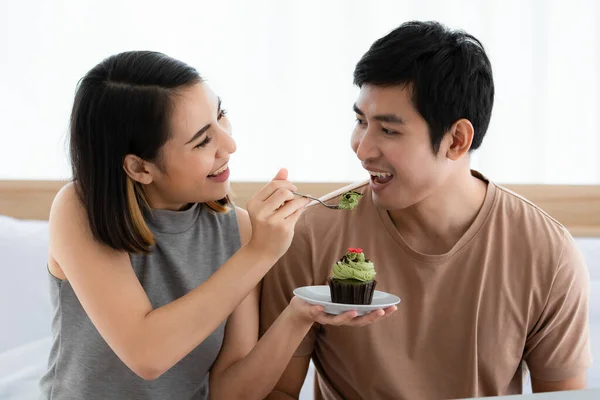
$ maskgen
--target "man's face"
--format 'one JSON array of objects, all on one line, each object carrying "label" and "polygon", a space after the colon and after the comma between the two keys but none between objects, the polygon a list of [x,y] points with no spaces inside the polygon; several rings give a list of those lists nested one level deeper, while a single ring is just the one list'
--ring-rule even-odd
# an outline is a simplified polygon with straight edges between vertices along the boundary
[{"label": "man's face", "polygon": [[364,84],[361,88],[355,107],[357,122],[352,135],[351,146],[364,167],[371,175],[371,186],[374,202],[380,207],[390,211],[404,209],[423,201],[438,189],[446,179],[450,171],[449,160],[445,157],[446,149],[443,141],[437,155],[433,152],[427,123],[411,103],[411,89],[409,85],[382,87]]}]

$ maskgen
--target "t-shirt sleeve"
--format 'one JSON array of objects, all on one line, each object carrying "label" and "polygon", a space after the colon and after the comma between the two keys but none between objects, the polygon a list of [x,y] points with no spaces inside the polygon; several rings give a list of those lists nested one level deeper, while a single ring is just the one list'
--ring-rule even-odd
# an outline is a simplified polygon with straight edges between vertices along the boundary
[{"label": "t-shirt sleeve", "polygon": [[524,357],[533,378],[548,381],[556,381],[568,379],[585,372],[591,363],[591,357],[589,341],[589,274],[584,259],[569,233],[565,232],[562,251],[556,271],[554,275],[547,300],[540,317],[527,337]]},{"label": "t-shirt sleeve", "polygon": [[[260,317],[260,335],[262,336],[274,322],[287,306],[292,298],[295,288],[314,284],[311,246],[306,229],[306,221],[304,213],[297,222],[293,240],[289,249],[276,263],[263,279],[261,296]],[[296,351],[295,356],[306,356],[312,354],[318,328],[318,324],[315,324],[306,336]]]}]

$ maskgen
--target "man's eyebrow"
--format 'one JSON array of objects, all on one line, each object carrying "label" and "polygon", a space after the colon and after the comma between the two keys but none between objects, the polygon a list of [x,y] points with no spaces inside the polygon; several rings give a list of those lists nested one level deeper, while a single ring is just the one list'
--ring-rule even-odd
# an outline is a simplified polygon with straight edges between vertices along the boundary
[{"label": "man's eyebrow", "polygon": [[353,104],[353,111],[357,114],[358,114],[362,116],[364,116],[364,112],[358,108],[358,107],[355,102],[355,104]]},{"label": "man's eyebrow", "polygon": [[[394,114],[380,114],[382,115],[377,115],[372,118],[377,121],[397,124],[405,124],[405,121],[400,117]],[[354,103],[353,108],[354,112],[362,116],[365,116],[364,112],[355,104]]]},{"label": "man's eyebrow", "polygon": [[384,114],[380,115],[377,115],[372,118],[376,120],[378,121],[396,124],[405,124],[405,121],[400,117],[394,114]]}]

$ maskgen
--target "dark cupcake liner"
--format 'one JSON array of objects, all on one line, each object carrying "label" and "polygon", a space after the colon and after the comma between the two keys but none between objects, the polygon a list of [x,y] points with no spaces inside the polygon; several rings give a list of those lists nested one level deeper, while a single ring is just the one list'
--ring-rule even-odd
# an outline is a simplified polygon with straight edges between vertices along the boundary
[{"label": "dark cupcake liner", "polygon": [[345,280],[340,280],[329,278],[328,280],[328,284],[330,288],[332,302],[336,303],[364,305],[370,305],[372,301],[374,291],[377,282],[374,280],[369,282],[359,283],[358,281],[352,282]]}]

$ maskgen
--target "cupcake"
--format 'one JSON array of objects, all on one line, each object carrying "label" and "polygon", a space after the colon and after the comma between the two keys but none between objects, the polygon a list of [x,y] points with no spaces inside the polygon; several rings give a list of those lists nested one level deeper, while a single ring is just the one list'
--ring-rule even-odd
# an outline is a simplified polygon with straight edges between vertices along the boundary
[{"label": "cupcake", "polygon": [[328,284],[330,288],[332,302],[336,303],[353,304],[360,304],[367,305],[371,304],[376,283],[374,279],[376,273],[374,269],[374,264],[366,258],[361,248],[349,248],[347,253],[333,266],[331,276],[328,280]]},{"label": "cupcake", "polygon": [[342,209],[347,210],[352,210],[358,203],[363,194],[352,190],[345,192],[341,195],[338,206]]}]

